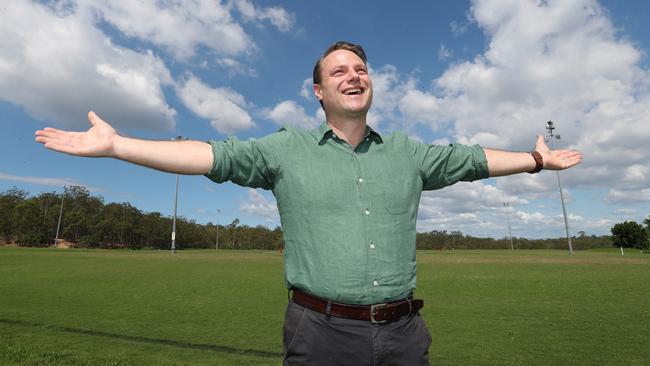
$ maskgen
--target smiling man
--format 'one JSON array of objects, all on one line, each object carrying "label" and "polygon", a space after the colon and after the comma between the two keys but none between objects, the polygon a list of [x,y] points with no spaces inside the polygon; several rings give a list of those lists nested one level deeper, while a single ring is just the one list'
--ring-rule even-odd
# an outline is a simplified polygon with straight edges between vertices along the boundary
[{"label": "smiling man", "polygon": [[115,158],[164,171],[183,174],[203,174],[217,183],[231,181],[239,185],[272,190],[277,200],[285,241],[285,281],[292,294],[286,311],[284,329],[284,365],[428,365],[428,354],[431,338],[419,313],[424,301],[413,298],[416,282],[415,252],[417,211],[422,190],[439,189],[457,182],[525,172],[535,173],[543,169],[566,169],[579,163],[582,158],[580,152],[569,150],[550,151],[539,135],[533,152],[507,152],[457,144],[446,146],[427,145],[410,139],[403,133],[381,135],[367,125],[366,118],[374,96],[364,51],[360,46],[346,42],[337,42],[324,53],[314,67],[314,92],[324,109],[326,120],[318,129],[307,131],[288,126],[264,138],[241,141],[233,137],[223,141],[149,141],[123,137],[91,111],[88,116],[92,126],[87,132],[71,132],[48,128],[36,132],[36,140],[50,149],[74,155]]}]

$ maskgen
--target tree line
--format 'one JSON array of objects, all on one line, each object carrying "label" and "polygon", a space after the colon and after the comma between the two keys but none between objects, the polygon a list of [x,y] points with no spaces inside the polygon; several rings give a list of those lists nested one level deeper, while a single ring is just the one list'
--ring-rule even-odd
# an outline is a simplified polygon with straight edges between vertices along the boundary
[{"label": "tree line", "polygon": [[[144,212],[129,203],[105,203],[103,197],[91,195],[87,189],[81,186],[67,186],[62,193],[46,192],[31,197],[28,192],[14,187],[0,194],[0,241],[23,246],[53,246],[56,236],[76,247],[99,248],[139,248],[169,249],[171,244],[172,217],[156,212]],[[248,249],[279,250],[283,248],[282,229],[278,227],[272,229],[259,225],[255,227],[240,224],[238,218],[228,225],[200,224],[194,220],[183,217],[176,217],[176,245],[177,249],[198,248]],[[465,235],[459,231],[434,230],[430,232],[417,233],[417,248],[434,250],[475,249],[567,249],[566,238],[545,239],[507,238],[484,238]],[[578,250],[602,247],[620,246],[647,249],[650,242],[650,216],[644,222],[646,226],[628,221],[614,225],[611,236],[588,235],[582,231],[572,238],[573,247]],[[64,208],[59,227],[58,223],[62,204]]]},{"label": "tree line", "polygon": [[[28,192],[14,187],[0,194],[0,240],[22,246],[52,246],[57,236],[57,227],[59,227],[58,237],[76,247],[99,248],[125,248],[138,249],[142,248],[169,249],[171,244],[172,217],[163,215],[158,212],[143,212],[129,203],[105,203],[103,197],[91,195],[86,188],[79,186],[65,187],[64,193],[47,192],[30,197]],[[227,225],[217,225],[212,223],[200,224],[193,220],[183,217],[176,217],[176,247],[180,249],[187,248],[213,248],[218,247],[224,249],[279,249],[283,245],[281,228],[270,229],[262,226],[252,227],[240,224],[238,219]],[[60,226],[58,222],[62,204],[64,208],[62,212]]]}]

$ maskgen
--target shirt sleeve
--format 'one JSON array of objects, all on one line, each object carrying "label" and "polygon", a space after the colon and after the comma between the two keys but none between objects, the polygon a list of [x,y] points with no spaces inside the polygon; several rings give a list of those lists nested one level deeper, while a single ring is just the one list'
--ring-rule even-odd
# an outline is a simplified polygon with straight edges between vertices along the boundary
[{"label": "shirt sleeve", "polygon": [[489,177],[487,162],[484,150],[478,145],[469,146],[460,144],[440,145],[429,145],[413,141],[412,142],[416,161],[423,184],[423,190],[433,190],[442,188],[453,184],[459,181],[472,181]]},{"label": "shirt sleeve", "polygon": [[212,169],[205,176],[218,183],[229,181],[242,186],[254,188],[273,189],[275,182],[280,170],[282,154],[286,145],[287,131],[283,128],[278,132],[259,139],[240,140],[233,136],[223,141],[208,141],[212,148],[214,158]]}]

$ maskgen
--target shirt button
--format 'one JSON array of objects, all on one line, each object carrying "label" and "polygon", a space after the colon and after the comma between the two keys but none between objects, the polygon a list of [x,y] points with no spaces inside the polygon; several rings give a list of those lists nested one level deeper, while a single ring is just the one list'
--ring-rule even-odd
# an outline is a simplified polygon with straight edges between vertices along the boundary
[{"label": "shirt button", "polygon": [[358,181],[359,183],[363,183],[364,182],[363,178],[359,178]]},{"label": "shirt button", "polygon": [[375,249],[375,245],[371,243],[370,246],[371,249]]},{"label": "shirt button", "polygon": [[374,280],[376,281],[373,281],[373,286],[378,286],[379,282],[378,284],[378,281]]},{"label": "shirt button", "polygon": [[332,134],[332,136],[334,139],[338,138],[336,134]]},{"label": "shirt button", "polygon": [[364,212],[366,216],[370,215],[370,212],[367,208]]}]

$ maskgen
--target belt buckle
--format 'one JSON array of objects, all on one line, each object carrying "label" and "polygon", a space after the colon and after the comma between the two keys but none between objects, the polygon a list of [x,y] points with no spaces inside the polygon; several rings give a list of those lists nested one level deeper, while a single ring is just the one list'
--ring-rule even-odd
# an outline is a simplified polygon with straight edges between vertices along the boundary
[{"label": "belt buckle", "polygon": [[371,323],[376,324],[382,324],[387,322],[389,320],[377,320],[374,318],[375,314],[375,310],[380,307],[384,307],[388,305],[388,303],[381,303],[379,304],[374,304],[370,305],[370,319]]}]

